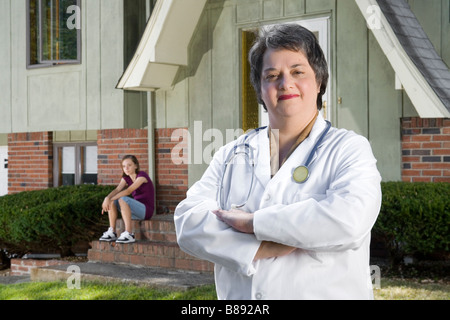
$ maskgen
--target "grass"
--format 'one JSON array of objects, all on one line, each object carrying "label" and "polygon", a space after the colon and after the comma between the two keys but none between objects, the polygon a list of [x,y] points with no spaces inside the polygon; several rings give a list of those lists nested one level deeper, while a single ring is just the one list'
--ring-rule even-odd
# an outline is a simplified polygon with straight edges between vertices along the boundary
[{"label": "grass", "polygon": [[9,285],[0,285],[0,300],[212,300],[216,298],[214,286],[206,286],[184,291],[173,291],[161,289],[157,289],[141,286],[122,284],[108,284],[92,282],[88,282],[82,283],[80,289],[68,289],[66,282],[33,282],[29,283],[25,283]]},{"label": "grass", "polygon": [[[205,286],[182,292],[177,292],[166,290],[122,284],[108,284],[89,282],[83,282],[79,290],[76,289],[70,290],[65,282],[55,282],[45,283],[40,282],[36,283],[26,283],[10,285],[0,285],[0,300],[216,300],[215,286]],[[436,282],[413,279],[408,280],[392,278],[383,278],[381,281],[381,289],[374,290],[375,300],[450,300],[450,284],[442,282]]]},{"label": "grass", "polygon": [[443,282],[436,282],[429,280],[409,279],[385,278],[381,280],[380,289],[374,289],[374,295],[376,300],[450,300],[450,284]]}]

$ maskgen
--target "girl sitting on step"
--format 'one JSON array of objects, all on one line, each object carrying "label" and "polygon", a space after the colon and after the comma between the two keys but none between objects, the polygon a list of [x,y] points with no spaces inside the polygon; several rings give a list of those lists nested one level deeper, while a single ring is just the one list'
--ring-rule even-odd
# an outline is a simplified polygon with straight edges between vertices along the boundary
[{"label": "girl sitting on step", "polygon": [[[131,155],[126,155],[121,161],[123,174],[119,184],[104,200],[102,206],[102,214],[108,212],[110,227],[102,236],[99,240],[108,242],[115,241],[119,243],[131,243],[135,242],[135,237],[131,229],[131,220],[148,220],[152,217],[154,210],[154,187],[150,178],[146,172],[140,170],[139,162],[135,156]],[[125,230],[118,239],[115,232],[116,226],[116,221],[118,217],[118,211],[120,211],[125,225]]]}]

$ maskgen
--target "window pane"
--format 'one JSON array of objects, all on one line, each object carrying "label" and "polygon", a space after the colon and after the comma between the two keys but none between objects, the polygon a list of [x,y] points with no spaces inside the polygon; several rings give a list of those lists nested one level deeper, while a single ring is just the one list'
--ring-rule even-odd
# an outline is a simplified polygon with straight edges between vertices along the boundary
[{"label": "window pane", "polygon": [[244,31],[242,34],[242,78],[242,127],[244,131],[257,128],[259,127],[259,106],[257,97],[254,89],[251,83],[250,78],[250,65],[248,61],[248,53],[252,45],[256,38],[255,33],[251,31]]},{"label": "window pane", "polygon": [[75,147],[63,147],[62,150],[62,184],[65,185],[74,185],[75,183]]},{"label": "window pane", "polygon": [[85,146],[84,161],[84,173],[92,173],[96,174],[97,172],[97,146],[87,146],[86,148]]},{"label": "window pane", "polygon": [[29,46],[30,54],[30,58],[29,64],[38,64],[39,40],[39,29],[38,25],[39,21],[38,16],[39,18],[39,11],[38,0],[29,0],[29,15],[30,13],[29,22],[29,26],[30,42]]},{"label": "window pane", "polygon": [[78,14],[78,11],[73,12],[69,10],[68,14],[68,8],[72,6],[76,6],[77,2],[76,0],[59,0],[59,12],[58,14],[59,20],[56,21],[55,32],[56,36],[58,40],[55,50],[57,55],[57,60],[77,60],[77,54],[78,30],[72,26],[72,20],[81,18],[79,17],[73,16]]},{"label": "window pane", "polygon": [[75,147],[69,146],[71,147],[64,147],[62,148],[63,152],[63,158],[62,173],[75,173]]},{"label": "window pane", "polygon": [[42,59],[51,61],[70,60],[77,60],[77,50],[78,32],[76,28],[69,28],[72,16],[77,14],[77,11],[73,12],[67,9],[71,6],[76,5],[77,1],[75,0],[46,0],[45,5],[43,9],[44,13],[42,18],[43,38]]},{"label": "window pane", "polygon": [[82,168],[83,166],[82,183],[85,184],[97,184],[97,146],[85,146],[84,149],[83,163]]},{"label": "window pane", "polygon": [[41,2],[41,7],[42,11],[41,16],[41,25],[42,43],[41,41],[42,46],[41,50],[42,54],[41,61],[52,60],[52,40],[53,36],[52,31],[52,0],[46,0]]}]

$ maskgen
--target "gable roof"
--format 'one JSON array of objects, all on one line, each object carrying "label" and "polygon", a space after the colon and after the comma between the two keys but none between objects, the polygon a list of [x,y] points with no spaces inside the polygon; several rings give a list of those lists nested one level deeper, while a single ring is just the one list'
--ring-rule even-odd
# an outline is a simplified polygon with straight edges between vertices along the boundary
[{"label": "gable roof", "polygon": [[[420,117],[425,118],[437,118],[450,117],[450,71],[437,52],[408,4],[405,0],[355,0],[366,19],[370,28],[396,73]],[[373,22],[375,12],[374,8],[379,8],[377,19],[378,25]]]},{"label": "gable roof", "polygon": [[404,49],[438,96],[442,101],[448,110],[450,110],[450,71],[447,66],[437,52],[415,16],[412,12],[408,4],[405,0],[388,1],[384,0],[377,0],[379,5]]},{"label": "gable roof", "polygon": [[203,10],[206,0],[166,0],[157,2],[134,56],[115,88],[128,90],[149,91],[171,87],[180,66],[187,65],[188,61],[188,46]]}]

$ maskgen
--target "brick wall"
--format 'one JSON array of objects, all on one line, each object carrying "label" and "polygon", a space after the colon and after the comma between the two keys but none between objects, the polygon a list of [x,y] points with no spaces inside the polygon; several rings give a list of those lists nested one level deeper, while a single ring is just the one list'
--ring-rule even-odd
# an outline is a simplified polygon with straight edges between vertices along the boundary
[{"label": "brick wall", "polygon": [[141,170],[148,172],[149,168],[148,155],[148,133],[147,129],[115,129],[113,130],[102,130],[98,131],[97,139],[98,153],[98,184],[107,185],[117,185],[120,181],[122,175],[121,162],[124,155],[135,155],[139,162]]},{"label": "brick wall", "polygon": [[[8,167],[8,186],[10,194],[33,190],[45,189],[53,186],[53,132],[38,132],[36,133],[25,133],[9,134],[8,139],[9,156]],[[127,154],[133,154],[138,158],[141,169],[148,172],[149,168],[148,147],[148,129],[115,129],[113,130],[100,130],[97,135],[98,155],[98,183],[105,185],[117,185],[122,174],[121,163],[122,157]],[[173,148],[182,146],[178,141],[171,141],[172,134],[176,129],[156,129],[155,133],[156,157],[155,161],[156,167],[156,178],[154,182],[156,190],[157,201],[156,206],[157,213],[172,213],[179,202],[184,199],[188,186],[188,169],[186,161],[181,164],[174,163],[171,158]],[[187,152],[181,155],[187,160]]]},{"label": "brick wall", "polygon": [[31,275],[32,269],[45,267],[52,266],[69,264],[69,262],[60,260],[46,260],[26,259],[11,259],[11,271],[10,276],[18,276]]},{"label": "brick wall", "polygon": [[[188,188],[188,168],[186,162],[183,164],[177,164],[172,161],[171,156],[172,149],[176,146],[180,147],[180,143],[176,141],[171,141],[172,134],[175,129],[155,129],[155,168],[156,174],[154,183],[156,195],[156,214],[173,213],[178,203],[184,199]],[[124,155],[129,154],[135,155],[138,159],[142,169],[148,172],[149,168],[148,163],[148,134],[146,129],[139,130],[135,129],[121,129],[119,130],[102,130],[98,132],[98,183],[106,185],[117,185],[122,174],[121,165],[121,160]]]},{"label": "brick wall", "polygon": [[8,190],[9,194],[19,193],[19,192],[45,189],[53,186],[53,132],[35,132],[33,133],[16,133],[8,135]]},{"label": "brick wall", "polygon": [[185,145],[177,141],[171,141],[172,134],[176,129],[171,129],[157,129],[155,132],[155,149],[156,157],[155,161],[156,173],[156,183],[157,213],[164,213],[168,212],[173,213],[178,203],[185,199],[188,186],[188,168],[187,161],[180,163],[174,162],[171,154],[175,147],[183,149],[174,150],[179,158],[187,159],[187,139],[179,139],[185,141]]},{"label": "brick wall", "polygon": [[408,182],[450,182],[450,119],[433,119],[411,118],[402,118],[402,180]]}]

